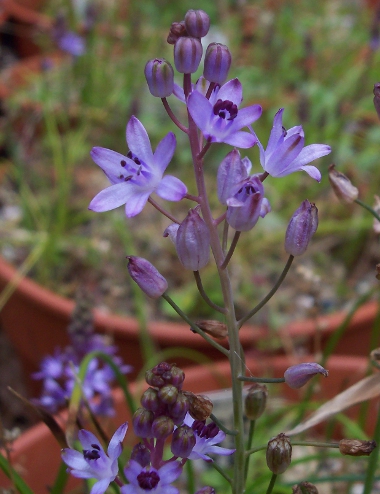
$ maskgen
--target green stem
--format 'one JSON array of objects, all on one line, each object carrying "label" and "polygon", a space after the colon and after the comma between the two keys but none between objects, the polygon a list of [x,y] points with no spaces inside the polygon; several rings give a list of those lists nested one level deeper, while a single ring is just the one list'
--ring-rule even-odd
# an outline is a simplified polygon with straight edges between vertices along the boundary
[{"label": "green stem", "polygon": [[379,458],[380,450],[380,410],[378,413],[376,425],[373,439],[375,440],[378,446],[375,449],[371,454],[368,461],[368,464],[364,486],[363,494],[371,494],[373,488],[374,480]]},{"label": "green stem", "polygon": [[217,471],[228,481],[231,486],[232,484],[232,479],[226,474],[224,469],[221,467],[214,461],[215,462],[212,462],[211,466]]},{"label": "green stem", "polygon": [[220,422],[214,414],[211,414],[210,417],[213,421],[218,427],[220,429],[225,433],[233,436],[237,435],[237,433],[236,431],[232,431],[225,427],[221,421]]},{"label": "green stem", "polygon": [[266,378],[252,377],[248,377],[240,375],[239,374],[238,379],[238,380],[246,382],[265,383],[283,383],[285,382],[285,378]]},{"label": "green stem", "polygon": [[294,259],[294,256],[290,255],[282,273],[274,286],[271,290],[258,305],[251,310],[248,314],[238,321],[238,326],[239,328],[248,320],[260,310],[272,297],[276,292],[281,285],[285,278],[287,274]]},{"label": "green stem", "polygon": [[194,477],[194,470],[192,461],[186,461],[185,468],[186,468],[187,476],[187,491],[188,493],[192,493],[196,491]]},{"label": "green stem", "polygon": [[353,201],[357,203],[357,204],[361,206],[365,209],[369,211],[379,222],[380,220],[380,215],[371,207],[365,203],[360,200],[361,199],[357,199]]},{"label": "green stem", "polygon": [[226,269],[227,266],[234,252],[238,242],[241,232],[240,231],[236,231],[234,235],[233,239],[228,252],[221,266],[221,269]]},{"label": "green stem", "polygon": [[274,486],[277,479],[277,474],[272,473],[272,476],[266,492],[266,494],[270,494],[272,491]]},{"label": "green stem", "polygon": [[223,314],[227,313],[226,312],[225,309],[219,306],[213,302],[211,300],[206,293],[203,287],[203,286],[199,272],[200,271],[195,271],[193,272],[197,287],[199,292],[205,301],[210,307],[219,312]]},{"label": "green stem", "polygon": [[203,331],[192,321],[188,318],[184,312],[180,309],[166,292],[162,296],[177,313],[183,320],[185,320],[194,331],[200,335],[209,343],[215,348],[222,352],[225,356],[229,356],[229,351],[225,348],[216,342]]}]

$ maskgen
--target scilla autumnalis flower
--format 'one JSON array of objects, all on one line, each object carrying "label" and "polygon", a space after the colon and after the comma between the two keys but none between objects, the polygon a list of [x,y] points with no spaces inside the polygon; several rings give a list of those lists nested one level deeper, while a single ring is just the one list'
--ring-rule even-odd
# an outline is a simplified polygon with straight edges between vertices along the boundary
[{"label": "scilla autumnalis flower", "polygon": [[106,454],[96,436],[89,431],[83,429],[79,431],[78,437],[83,449],[82,454],[78,451],[68,448],[63,449],[61,455],[64,462],[68,465],[70,473],[75,477],[87,479],[94,478],[98,480],[91,489],[90,494],[103,494],[107,489],[110,483],[115,479],[118,472],[118,458],[122,451],[122,443],[128,427],[128,423],[123,423],[116,431],[110,441]]},{"label": "scilla autumnalis flower", "polygon": [[203,133],[206,139],[210,142],[226,143],[239,148],[249,148],[256,144],[257,140],[256,136],[247,132],[241,131],[242,128],[250,125],[261,116],[262,110],[261,105],[253,105],[239,110],[239,106],[242,101],[242,85],[238,79],[232,79],[220,87],[216,86],[209,99],[195,89],[189,96],[187,104],[189,111],[197,126]]},{"label": "scilla autumnalis flower", "polygon": [[126,217],[133,217],[140,213],[144,207],[150,195],[154,192],[165,200],[180,201],[188,191],[184,183],[175,177],[170,175],[162,176],[173,156],[176,145],[176,139],[174,134],[170,132],[162,139],[153,154],[148,134],[143,125],[136,117],[132,116],[127,125],[126,134],[126,140],[130,150],[126,156],[102,147],[94,147],[91,152],[91,156],[95,163],[100,166],[112,184],[96,195],[89,205],[89,209],[98,212],[102,212],[114,209],[125,204]]},{"label": "scilla autumnalis flower", "polygon": [[[307,165],[312,161],[329,154],[331,150],[330,146],[322,144],[312,144],[304,147],[304,132],[302,126],[296,126],[287,130],[283,127],[282,120],[283,108],[279,109],[274,118],[273,125],[268,142],[267,148],[265,150],[259,140],[258,142],[261,165],[268,174],[274,177],[282,177],[297,171],[306,171],[314,180],[321,181],[321,174],[315,166]],[[252,134],[256,137],[255,133],[252,130]]]},{"label": "scilla autumnalis flower", "polygon": [[180,464],[176,461],[170,461],[157,469],[150,466],[143,467],[136,461],[130,459],[128,466],[124,469],[126,477],[130,483],[121,488],[121,494],[143,494],[147,493],[156,494],[179,494],[179,491],[176,487],[169,485],[179,477],[182,471]]}]

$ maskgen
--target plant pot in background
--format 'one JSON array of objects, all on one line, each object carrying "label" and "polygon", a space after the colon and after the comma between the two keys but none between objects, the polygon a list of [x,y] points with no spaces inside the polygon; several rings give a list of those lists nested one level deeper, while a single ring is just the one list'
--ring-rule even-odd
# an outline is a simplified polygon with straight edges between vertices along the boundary
[{"label": "plant pot in background", "polygon": [[[31,373],[37,371],[42,358],[48,354],[52,354],[56,347],[64,347],[69,343],[67,329],[74,306],[74,301],[61,297],[42,287],[28,278],[23,278],[18,284],[16,289],[7,302],[0,314],[0,325],[13,345],[20,358],[28,388],[34,395],[40,384],[30,378]],[[132,365],[135,370],[132,377],[136,377],[143,366],[143,352],[140,346],[139,333],[139,325],[136,319],[129,317],[122,317],[114,315],[107,315],[95,309],[95,331],[111,335],[125,363]],[[159,349],[174,347],[197,350],[213,361],[221,358],[222,354],[199,336],[193,333],[187,324],[174,322],[162,322],[150,321],[148,325],[148,331],[153,341]],[[265,329],[256,327],[246,327],[241,334],[241,341],[245,349],[254,349],[260,340],[269,335]],[[17,271],[0,257],[0,292],[17,277]],[[173,360],[179,365],[185,365],[194,362],[191,358],[186,358],[182,355]]]},{"label": "plant pot in background", "polygon": [[[45,424],[40,423],[24,433],[13,443],[12,457],[14,466],[34,492],[42,493],[47,492],[47,486],[52,485],[60,464],[60,447]],[[368,364],[367,359],[361,357],[333,356],[328,361],[326,366],[329,370],[329,378],[319,378],[318,389],[314,395],[315,399],[325,401],[361,379],[365,376]],[[229,370],[229,363],[225,361],[205,366],[195,366],[185,369],[186,378],[184,384],[184,389],[207,395],[207,391],[220,390],[230,386]],[[250,372],[255,375],[272,375],[276,377],[282,376],[287,367],[293,364],[286,356],[273,356],[261,361],[256,358],[248,358],[246,363]],[[123,422],[131,418],[124,401],[124,396],[120,389],[115,389],[114,394],[116,405],[116,414],[113,427],[110,428],[111,434]],[[278,389],[280,394],[293,403],[304,393],[304,389],[298,390],[292,390],[285,385],[269,385],[269,400],[272,395],[272,390]],[[376,400],[371,400],[367,415],[366,431],[371,437],[376,417]],[[127,433],[124,445],[131,445],[135,442],[131,427]],[[346,413],[352,418],[358,417],[359,406],[354,406]],[[141,387],[134,384],[131,392],[140,394],[141,389],[145,389],[143,383]],[[66,492],[80,481],[71,477]],[[0,485],[9,485],[9,481],[0,473]],[[64,421],[68,415],[65,411],[60,417]],[[303,361],[310,361],[311,356],[304,356]],[[273,430],[273,436],[283,431]]]}]

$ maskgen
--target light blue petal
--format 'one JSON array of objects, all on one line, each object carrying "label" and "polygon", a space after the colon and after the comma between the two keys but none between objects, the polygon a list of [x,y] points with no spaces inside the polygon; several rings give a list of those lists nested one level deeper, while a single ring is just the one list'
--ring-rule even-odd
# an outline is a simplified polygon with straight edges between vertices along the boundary
[{"label": "light blue petal", "polygon": [[295,165],[300,168],[309,163],[317,159],[326,155],[330,154],[331,150],[330,146],[322,144],[313,144],[304,147],[304,148],[298,156],[294,161]]},{"label": "light blue petal", "polygon": [[147,191],[145,192],[137,192],[132,195],[128,200],[125,206],[125,212],[127,217],[133,217],[139,214],[143,209],[152,191]]},{"label": "light blue petal", "polygon": [[252,105],[239,110],[237,115],[234,120],[234,124],[238,130],[239,129],[248,126],[258,119],[262,113],[262,107],[259,105]]},{"label": "light blue petal", "polygon": [[78,432],[78,437],[84,450],[93,449],[92,445],[95,444],[103,451],[103,449],[98,439],[92,432],[82,429]]},{"label": "light blue petal", "polygon": [[107,451],[109,457],[113,460],[119,457],[122,451],[121,444],[124,439],[125,436],[128,428],[128,422],[125,422],[119,427],[113,435],[109,444]]},{"label": "light blue petal", "polygon": [[99,481],[91,488],[90,494],[104,494],[104,493],[107,489],[111,481],[111,479],[103,479]]},{"label": "light blue petal", "polygon": [[163,484],[169,484],[173,482],[181,475],[182,469],[179,463],[175,461],[172,461],[167,463],[158,470],[158,473]]},{"label": "light blue petal", "polygon": [[176,146],[176,138],[174,134],[170,132],[160,141],[158,145],[154,154],[155,171],[160,171],[162,175],[166,169],[172,158],[174,154]]},{"label": "light blue petal", "polygon": [[166,200],[173,201],[179,201],[183,199],[187,192],[187,187],[182,181],[175,177],[170,175],[166,175],[160,182],[155,191],[160,197]]},{"label": "light blue petal", "polygon": [[[94,147],[91,151],[91,156],[93,160],[105,173],[107,177],[113,185],[114,184],[120,182],[119,178],[120,174],[128,175],[128,170],[133,171],[136,167],[134,162],[125,156],[121,154],[106,148],[98,147]],[[121,161],[125,161],[126,165],[124,168],[121,164]]]},{"label": "light blue petal", "polygon": [[310,165],[306,165],[300,168],[302,169],[302,170],[309,174],[309,176],[319,182],[321,181],[321,174],[319,170],[314,166]]},{"label": "light blue petal", "polygon": [[66,448],[62,450],[61,455],[62,459],[70,468],[79,470],[84,469],[86,469],[88,465],[83,456],[83,454],[75,450],[67,448]]},{"label": "light blue petal", "polygon": [[217,454],[218,455],[227,456],[233,454],[235,451],[235,449],[230,449],[217,446],[210,446],[207,451],[209,453]]},{"label": "light blue petal", "polygon": [[242,131],[238,131],[224,137],[222,141],[223,142],[239,148],[244,148],[244,149],[253,147],[257,143],[255,136],[247,132]]},{"label": "light blue petal", "polygon": [[208,124],[211,116],[213,113],[213,109],[211,103],[203,95],[196,91],[192,92],[188,99],[188,109],[198,128],[204,131],[208,128]]},{"label": "light blue petal", "polygon": [[272,153],[274,148],[283,134],[282,117],[284,110],[284,108],[280,108],[276,114],[273,121],[273,127],[272,127],[266,150],[267,155]]},{"label": "light blue petal", "polygon": [[217,94],[217,99],[221,99],[223,101],[227,100],[231,101],[238,106],[241,104],[243,98],[242,95],[242,86],[239,80],[236,78],[225,83],[219,90]]},{"label": "light blue petal", "polygon": [[281,177],[290,173],[287,169],[292,168],[293,172],[295,158],[299,155],[302,150],[304,143],[304,138],[301,136],[296,134],[287,139],[275,149],[269,160],[266,162],[265,171],[274,177]]},{"label": "light blue petal", "polygon": [[116,208],[126,203],[133,193],[133,186],[127,182],[123,182],[118,184],[112,185],[104,189],[95,196],[90,203],[88,208],[96,212],[102,212],[111,210]]},{"label": "light blue petal", "polygon": [[145,128],[139,120],[134,116],[132,116],[127,125],[126,134],[126,138],[128,146],[130,150],[134,154],[141,160],[149,167],[153,167],[153,155],[149,138]]}]

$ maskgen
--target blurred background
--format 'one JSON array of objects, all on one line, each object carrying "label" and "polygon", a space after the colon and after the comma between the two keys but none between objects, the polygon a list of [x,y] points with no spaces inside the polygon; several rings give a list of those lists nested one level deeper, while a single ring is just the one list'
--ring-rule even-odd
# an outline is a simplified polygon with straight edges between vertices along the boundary
[{"label": "blurred background", "polygon": [[[211,309],[199,297],[191,275],[180,267],[173,245],[161,236],[169,221],[148,205],[138,218],[126,220],[123,208],[99,215],[87,210],[88,202],[109,182],[89,156],[92,146],[102,146],[126,154],[125,126],[132,113],[146,126],[154,148],[168,131],[176,132],[179,145],[168,171],[188,184],[190,192],[194,192],[190,154],[185,138],[167,117],[160,100],[151,96],[144,80],[144,63],[157,56],[172,60],[172,46],[165,43],[171,22],[182,20],[187,9],[200,7],[190,1],[80,0],[5,0],[1,3],[0,94],[0,253],[4,259],[47,288],[72,299],[79,287],[86,287],[97,307],[105,311],[133,315],[142,303],[152,319],[174,318],[174,313],[160,302],[148,302],[136,294],[127,275],[125,255],[134,253],[151,260],[169,281],[174,300],[189,314],[208,318]],[[346,308],[357,296],[376,287],[375,266],[378,262],[378,237],[372,227],[372,217],[356,205],[340,205],[330,189],[326,169],[332,161],[360,190],[360,198],[373,206],[380,182],[380,123],[373,106],[373,85],[380,80],[380,1],[358,0],[261,0],[253,1],[203,0],[201,7],[210,15],[212,28],[204,43],[215,41],[228,44],[233,56],[230,78],[238,77],[243,85],[244,105],[260,103],[264,113],[254,127],[265,147],[276,111],[284,106],[284,126],[303,125],[306,144],[323,143],[331,145],[333,154],[315,163],[322,171],[322,184],[315,183],[306,173],[297,173],[281,179],[266,179],[266,194],[272,204],[272,213],[241,239],[231,267],[238,313],[242,314],[271,289],[287,260],[282,243],[289,218],[305,198],[317,204],[321,223],[308,251],[290,273],[282,290],[254,321],[279,327],[289,320]],[[207,155],[206,169],[209,192],[214,192],[217,167],[230,148],[216,144]],[[204,287],[217,304],[220,300],[219,285],[212,265],[202,272]],[[185,217],[189,202],[165,204],[178,217]],[[261,171],[257,147],[242,153],[251,159],[254,173]],[[172,96],[168,99],[179,118],[185,120],[185,106]],[[217,214],[223,212],[215,197],[213,205]]]}]

